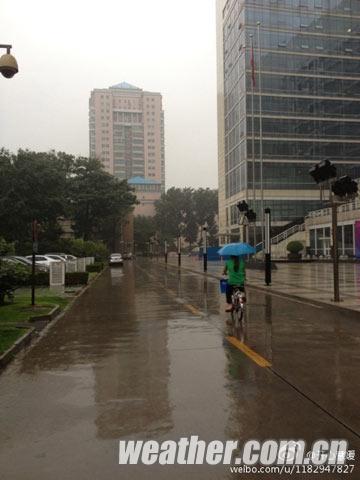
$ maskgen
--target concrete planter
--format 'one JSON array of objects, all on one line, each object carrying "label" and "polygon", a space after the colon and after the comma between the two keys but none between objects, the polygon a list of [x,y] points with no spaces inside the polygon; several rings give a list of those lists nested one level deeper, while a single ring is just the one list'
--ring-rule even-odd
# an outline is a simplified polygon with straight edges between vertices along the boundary
[{"label": "concrete planter", "polygon": [[288,253],[287,258],[289,262],[293,262],[298,263],[302,261],[302,255],[299,253]]}]

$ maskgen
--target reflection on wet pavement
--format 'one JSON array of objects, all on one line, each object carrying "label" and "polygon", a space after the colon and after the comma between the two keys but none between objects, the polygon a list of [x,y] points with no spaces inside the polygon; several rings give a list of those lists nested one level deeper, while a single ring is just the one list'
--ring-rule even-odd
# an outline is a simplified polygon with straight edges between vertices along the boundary
[{"label": "reflection on wet pavement", "polygon": [[[43,337],[0,376],[0,462],[3,479],[11,480],[74,479],[155,478],[225,479],[234,477],[226,466],[179,466],[167,467],[117,466],[118,439],[136,439],[177,440],[182,436],[198,435],[205,440],[288,438],[303,438],[309,442],[321,438],[347,438],[355,450],[360,448],[360,440],[344,424],[359,432],[358,404],[359,392],[358,381],[360,325],[350,314],[342,318],[327,309],[316,309],[249,289],[245,323],[234,334],[248,346],[272,363],[272,369],[261,368],[225,340],[228,330],[223,301],[218,292],[218,282],[192,273],[179,273],[154,261],[140,260],[105,272]],[[324,478],[338,478],[327,474]]]}]

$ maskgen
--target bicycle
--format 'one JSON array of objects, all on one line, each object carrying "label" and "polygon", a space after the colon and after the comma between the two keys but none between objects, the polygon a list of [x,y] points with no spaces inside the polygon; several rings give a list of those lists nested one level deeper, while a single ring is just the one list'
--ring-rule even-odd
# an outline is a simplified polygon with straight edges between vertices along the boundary
[{"label": "bicycle", "polygon": [[233,323],[236,327],[244,320],[245,314],[245,307],[246,299],[244,290],[240,287],[234,287],[232,295],[232,308],[231,315]]}]

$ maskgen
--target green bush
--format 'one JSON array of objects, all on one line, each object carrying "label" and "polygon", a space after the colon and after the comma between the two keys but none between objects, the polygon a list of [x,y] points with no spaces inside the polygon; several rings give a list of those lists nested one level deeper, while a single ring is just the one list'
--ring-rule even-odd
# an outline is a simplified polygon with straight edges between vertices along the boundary
[{"label": "green bush", "polygon": [[[89,276],[88,272],[66,272],[65,275],[65,285],[82,285],[88,283],[88,276]],[[49,286],[49,272],[37,272],[35,275],[35,286]],[[31,275],[27,280],[26,285],[31,286]]]},{"label": "green bush", "polygon": [[3,237],[0,237],[0,256],[14,255],[15,252],[14,243],[7,243]]},{"label": "green bush", "polygon": [[60,250],[73,255],[77,257],[94,257],[101,260],[105,260],[108,256],[109,252],[106,246],[103,242],[97,241],[86,241],[79,239],[63,239]]},{"label": "green bush", "polygon": [[288,243],[287,248],[288,251],[293,254],[297,254],[304,249],[304,246],[302,242],[298,241],[292,241]]},{"label": "green bush", "polygon": [[13,299],[14,291],[19,287],[25,285],[28,280],[29,276],[29,269],[24,266],[4,261],[0,261],[0,305],[4,304],[6,295],[9,299]]},{"label": "green bush", "polygon": [[87,272],[69,272],[65,274],[65,282],[66,286],[81,285],[85,285],[88,283],[89,273]]},{"label": "green bush", "polygon": [[[47,272],[36,272],[35,275],[35,285],[38,286],[49,286],[49,273]],[[29,285],[31,285],[31,276],[29,280]]]},{"label": "green bush", "polygon": [[104,266],[105,265],[101,262],[96,262],[96,263],[89,265],[86,266],[86,271],[90,273],[93,272],[99,272],[103,270]]}]

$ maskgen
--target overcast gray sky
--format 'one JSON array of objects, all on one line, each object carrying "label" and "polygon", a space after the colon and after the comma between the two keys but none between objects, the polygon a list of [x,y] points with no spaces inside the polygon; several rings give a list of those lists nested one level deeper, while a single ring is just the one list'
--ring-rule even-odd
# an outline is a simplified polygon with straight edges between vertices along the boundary
[{"label": "overcast gray sky", "polygon": [[11,81],[0,76],[0,145],[14,151],[21,147],[40,151],[53,149],[75,154],[88,155],[88,101],[92,88],[105,88],[124,80],[143,89],[162,92],[165,114],[166,166],[166,186],[217,186],[216,101],[216,49],[214,0],[86,0],[0,0],[0,43],[11,43],[19,65],[19,72]]}]

